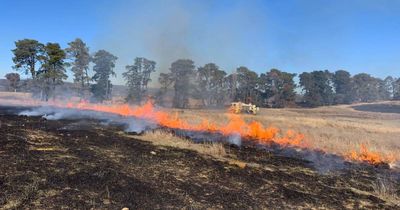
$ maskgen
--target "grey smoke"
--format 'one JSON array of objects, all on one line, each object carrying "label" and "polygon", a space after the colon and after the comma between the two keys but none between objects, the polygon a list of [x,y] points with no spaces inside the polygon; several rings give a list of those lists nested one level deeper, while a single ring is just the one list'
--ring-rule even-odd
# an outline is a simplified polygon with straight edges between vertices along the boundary
[{"label": "grey smoke", "polygon": [[[48,120],[73,119],[77,120],[82,119],[94,119],[102,121],[105,125],[114,124],[124,125],[126,132],[133,132],[140,133],[148,129],[153,129],[157,127],[155,123],[147,120],[130,117],[125,117],[118,115],[107,113],[85,110],[67,109],[57,108],[49,106],[44,106],[21,112],[20,115],[35,116],[41,116]],[[270,147],[263,145],[259,145],[272,153],[282,156],[308,160],[317,171],[321,173],[328,173],[346,168],[345,161],[342,157],[311,150],[292,147]],[[174,130],[176,135],[190,138],[193,142],[226,142],[233,145],[242,146],[242,140],[240,134],[233,134],[227,137],[217,133],[210,133],[196,132],[184,130]]]},{"label": "grey smoke", "polygon": [[[157,62],[157,72],[153,74],[153,86],[157,83],[157,79],[160,72],[167,72],[172,62],[181,58],[194,60],[197,66],[210,62],[215,62],[223,69],[228,72],[241,65],[247,65],[251,68],[255,60],[265,60],[267,48],[261,53],[254,50],[261,48],[257,40],[260,34],[264,34],[266,29],[265,13],[260,5],[262,1],[233,1],[228,3],[223,11],[216,10],[217,3],[213,1],[193,1],[189,2],[180,0],[156,1],[124,1],[121,5],[116,4],[105,13],[106,20],[102,26],[102,31],[95,44],[97,49],[107,49],[118,57],[116,69],[118,75],[125,70],[125,65],[132,63],[134,58],[142,56]],[[122,78],[118,76],[116,83],[123,83]],[[244,58],[243,52],[246,52]]]},{"label": "grey smoke", "polygon": [[[85,120],[90,119],[100,120],[105,125],[120,125],[124,126],[126,132],[131,132],[140,133],[146,130],[158,128],[156,123],[148,120],[131,117],[127,117],[114,114],[86,110],[66,109],[49,106],[40,106],[42,107],[30,108],[27,110],[20,112],[19,115],[34,116],[41,116],[48,120],[58,120],[62,119],[83,120],[82,122],[75,123],[72,128],[85,126]],[[256,145],[259,147],[271,152],[276,155],[295,158],[309,161],[311,166],[317,170],[320,173],[324,174],[348,168],[350,163],[348,162],[340,156],[319,151],[312,150],[293,147],[283,147],[276,145]],[[175,135],[189,138],[193,141],[198,143],[205,142],[223,142],[239,146],[239,147],[247,143],[242,141],[240,134],[233,134],[227,137],[219,133],[198,132],[186,130],[181,130],[173,129]],[[400,163],[397,162],[390,165],[391,169],[395,171],[400,171]]]},{"label": "grey smoke", "polygon": [[68,109],[58,108],[50,106],[40,106],[42,107],[33,108],[20,112],[19,115],[32,116],[41,116],[48,120],[58,120],[62,119],[79,120],[93,119],[101,121],[104,125],[115,124],[120,125],[124,127],[126,132],[131,132],[140,133],[148,129],[153,129],[157,127],[157,123],[147,120],[134,117],[127,117],[109,113],[99,112],[87,110]]},{"label": "grey smoke", "polygon": [[241,136],[238,134],[233,134],[229,136],[227,141],[231,144],[238,145],[236,146],[240,146],[242,145]]},{"label": "grey smoke", "polygon": [[276,155],[287,157],[290,157],[302,160],[306,160],[310,162],[310,166],[317,170],[318,173],[325,174],[345,169],[349,166],[347,164],[348,162],[340,156],[310,149],[300,148],[287,146],[283,147],[279,146],[269,146],[261,145],[259,146]]}]

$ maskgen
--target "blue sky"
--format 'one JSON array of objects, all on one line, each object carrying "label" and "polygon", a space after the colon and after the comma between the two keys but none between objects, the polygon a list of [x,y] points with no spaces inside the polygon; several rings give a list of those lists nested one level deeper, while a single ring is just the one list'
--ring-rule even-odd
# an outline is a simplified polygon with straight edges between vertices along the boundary
[{"label": "blue sky", "polygon": [[115,83],[122,83],[121,74],[124,70],[124,66],[133,62],[134,57],[141,56],[156,60],[159,71],[166,71],[173,60],[180,58],[191,58],[198,66],[213,61],[228,72],[241,65],[246,66],[259,73],[275,68],[294,73],[316,70],[332,70],[345,69],[353,74],[364,72],[380,77],[389,75],[400,77],[400,0],[334,0],[287,0],[265,1],[247,0],[211,0],[195,1],[173,0],[146,1],[120,0],[0,0],[0,76],[12,71],[12,55],[11,51],[14,47],[14,41],[25,38],[32,38],[44,42],[59,42],[64,48],[68,42],[78,37],[82,38],[89,46],[92,52],[101,49],[107,50],[119,57],[116,70],[119,75],[113,79]]}]

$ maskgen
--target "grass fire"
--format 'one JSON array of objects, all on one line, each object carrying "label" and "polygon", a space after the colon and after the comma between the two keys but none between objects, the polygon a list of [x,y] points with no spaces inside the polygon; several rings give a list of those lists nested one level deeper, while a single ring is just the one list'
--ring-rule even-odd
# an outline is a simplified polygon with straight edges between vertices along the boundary
[{"label": "grass fire", "polygon": [[395,58],[400,50],[399,38],[400,4],[394,2],[351,1],[255,1],[131,0],[99,1],[20,1],[5,0],[0,5],[0,18],[3,28],[0,44],[0,96],[0,209],[286,209],[400,209],[400,88],[399,63]]},{"label": "grass fire", "polygon": [[[15,139],[13,132],[22,133],[27,142],[27,158],[65,156],[76,157],[70,152],[81,149],[80,141],[85,141],[83,148],[94,149],[96,153],[102,154],[116,162],[108,164],[121,164],[121,161],[128,161],[130,167],[138,167],[124,155],[118,155],[123,147],[130,147],[130,142],[140,141],[152,143],[148,151],[150,156],[165,155],[173,148],[193,152],[208,161],[214,161],[231,169],[223,173],[231,174],[230,170],[254,173],[272,170],[279,174],[286,170],[294,170],[290,173],[308,174],[309,181],[300,179],[306,183],[313,179],[327,178],[347,183],[342,190],[361,184],[365,185],[364,193],[369,193],[387,204],[379,204],[367,199],[364,207],[382,207],[386,205],[397,205],[395,199],[398,173],[395,150],[370,151],[371,144],[348,145],[347,151],[325,148],[313,141],[309,134],[292,122],[291,129],[279,129],[278,125],[266,126],[259,118],[270,118],[276,123],[283,120],[273,118],[278,115],[289,119],[298,117],[303,109],[291,109],[283,115],[280,110],[265,110],[268,116],[264,116],[264,109],[257,115],[237,115],[223,109],[211,110],[181,110],[158,107],[149,102],[140,106],[121,103],[97,104],[81,101],[77,97],[75,101],[54,100],[47,102],[32,99],[26,94],[4,93],[0,100],[5,107],[1,108],[3,128],[6,127],[6,139]],[[347,114],[347,120],[361,114],[349,107],[333,107],[326,110],[314,110],[322,115],[328,115],[340,108]],[[97,199],[93,202],[98,204],[80,204],[84,206],[97,205],[102,208],[119,207],[119,201],[113,199],[108,205],[108,198],[104,198],[106,202]],[[137,202],[128,199],[124,205],[134,207],[153,205],[151,201]],[[342,203],[330,203],[331,207],[339,208],[345,205],[358,205],[347,200]],[[28,205],[29,199],[20,200],[14,196],[15,205]],[[359,177],[353,183],[349,179],[359,173],[366,173],[364,178]],[[226,207],[238,207],[249,204],[222,203]],[[80,161],[73,159],[55,158],[58,162]],[[387,195],[379,188],[388,186],[392,191]],[[57,205],[64,205],[72,197],[64,200],[57,200]],[[173,168],[159,168],[155,170],[181,170]],[[5,141],[6,148],[10,147],[13,141]],[[378,187],[381,181],[384,176],[385,186]],[[75,142],[73,146],[63,145],[69,141]],[[264,197],[260,193],[252,202]],[[258,203],[257,206],[269,206],[265,203]],[[331,139],[327,144],[338,144]],[[31,159],[27,162],[25,166],[29,168]],[[280,185],[277,179],[272,185]],[[182,179],[184,175],[174,172]],[[117,193],[118,189],[112,188],[112,192]],[[295,206],[301,204],[291,200]],[[99,143],[106,144],[99,149]],[[323,129],[328,129],[330,125],[325,125]],[[109,182],[111,177],[101,182]],[[92,138],[101,139],[92,142]],[[117,138],[121,142],[116,145]],[[369,113],[373,118],[375,113]],[[51,185],[44,187],[51,189]],[[186,161],[195,161],[190,158]],[[83,168],[74,170],[87,170]],[[52,133],[49,137],[47,133]],[[131,152],[136,152],[137,148]]]}]

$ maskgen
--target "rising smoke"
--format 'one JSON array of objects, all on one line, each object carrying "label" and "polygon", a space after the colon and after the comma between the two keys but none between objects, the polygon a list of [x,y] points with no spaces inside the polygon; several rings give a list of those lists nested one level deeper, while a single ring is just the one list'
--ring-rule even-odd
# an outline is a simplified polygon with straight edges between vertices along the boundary
[{"label": "rising smoke", "polygon": [[[72,120],[80,120],[76,123],[74,123],[64,128],[70,130],[82,128],[88,124],[87,120],[97,120],[106,125],[115,125],[122,126],[126,132],[142,133],[145,131],[158,128],[160,126],[155,123],[148,120],[132,117],[126,117],[109,113],[86,110],[68,109],[49,106],[39,106],[41,107],[29,108],[28,109],[19,113],[19,115],[32,116],[41,116],[48,120],[61,120],[65,119]],[[328,173],[346,168],[345,161],[342,157],[336,155],[328,154],[316,151],[291,147],[283,147],[276,145],[271,146],[261,145],[256,146],[277,155],[308,160],[311,166],[321,173]],[[176,129],[172,131],[176,134],[175,135],[190,139],[192,141],[199,143],[216,142],[227,143],[241,147],[243,144],[240,134],[225,136],[220,133],[199,132],[187,130],[178,130]]]},{"label": "rising smoke", "polygon": [[[161,129],[168,129],[176,135],[182,137],[187,138],[194,142],[201,143],[215,142],[226,143],[240,147],[245,146],[255,146],[260,149],[270,152],[275,155],[287,157],[290,157],[301,160],[308,160],[310,167],[314,168],[320,173],[324,174],[347,169],[347,168],[357,166],[357,164],[353,164],[344,159],[342,156],[326,153],[322,151],[286,145],[270,144],[258,144],[248,139],[243,139],[238,133],[237,135],[233,134],[227,136],[217,132],[198,131],[181,129],[174,129],[165,127]],[[27,107],[25,111],[22,111],[18,114],[29,116],[41,116],[48,120],[61,120],[65,119],[74,120],[78,120],[78,122],[74,122],[64,128],[68,130],[79,129],[89,124],[88,119],[97,120],[106,125],[117,125],[124,128],[125,132],[142,133],[145,131],[161,128],[157,123],[147,119],[140,118],[129,116],[129,117],[103,112],[94,111],[63,108],[59,108],[51,106],[41,106],[39,107],[29,108]],[[400,170],[398,161],[389,165],[395,171]]]},{"label": "rising smoke", "polygon": [[[186,58],[194,60],[197,66],[210,62],[218,63],[225,71],[229,72],[242,64],[244,59],[250,66],[254,60],[264,60],[265,56],[254,50],[261,48],[256,38],[264,35],[266,26],[265,19],[265,13],[261,8],[260,3],[256,1],[228,1],[224,3],[216,1],[195,1],[189,2],[178,0],[168,1],[131,1],[122,5],[117,5],[109,14],[109,19],[104,25],[104,31],[98,40],[97,47],[107,49],[118,57],[116,70],[118,74],[125,71],[125,65],[132,63],[135,56],[142,56],[157,62],[157,73],[153,74],[153,86],[156,84],[158,73],[167,71],[173,61],[182,58]],[[117,78],[117,83],[122,83],[121,78]],[[243,58],[244,51],[247,57]]]},{"label": "rising smoke", "polygon": [[98,120],[106,125],[116,125],[124,127],[124,130],[127,132],[141,133],[149,129],[153,129],[157,127],[155,123],[147,120],[131,117],[126,117],[109,113],[86,110],[66,109],[49,106],[40,106],[42,107],[31,108],[27,110],[20,112],[19,115],[32,116],[41,116],[48,120],[59,120],[63,119],[76,120],[84,120],[91,119]]}]

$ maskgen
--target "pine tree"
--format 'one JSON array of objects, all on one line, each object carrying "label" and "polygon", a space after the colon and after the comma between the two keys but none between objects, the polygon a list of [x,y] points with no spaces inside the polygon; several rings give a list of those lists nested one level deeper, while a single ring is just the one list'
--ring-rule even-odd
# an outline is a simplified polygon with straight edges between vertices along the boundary
[{"label": "pine tree", "polygon": [[90,78],[88,74],[89,65],[90,61],[89,49],[86,45],[81,39],[77,38],[72,42],[68,43],[69,47],[66,50],[68,57],[72,60],[71,65],[72,63],[71,71],[73,72],[74,76],[74,81],[78,94],[81,98],[85,98],[85,92],[89,90],[89,84]]},{"label": "pine tree", "polygon": [[91,91],[93,94],[94,99],[101,102],[105,100],[111,99],[111,95],[112,87],[111,81],[109,80],[110,76],[117,76],[113,70],[115,66],[115,63],[118,58],[110,53],[104,50],[98,50],[93,57],[93,61],[94,65],[93,70],[95,73],[91,80],[97,82],[91,86]]},{"label": "pine tree", "polygon": [[65,62],[66,54],[61,48],[58,43],[47,43],[44,49],[45,53],[43,59],[43,64],[37,74],[38,79],[40,80],[41,88],[41,99],[47,101],[51,95],[55,96],[54,93],[56,85],[60,85],[63,84],[63,80],[67,79],[66,70],[65,68],[66,64]]},{"label": "pine tree", "polygon": [[43,58],[44,49],[44,45],[40,43],[36,40],[29,39],[25,39],[23,40],[19,40],[15,42],[15,44],[16,48],[12,50],[12,51],[14,55],[13,59],[14,65],[15,63],[14,68],[18,70],[23,70],[26,74],[30,73],[33,80],[34,79],[35,81],[37,73],[36,66]]}]

